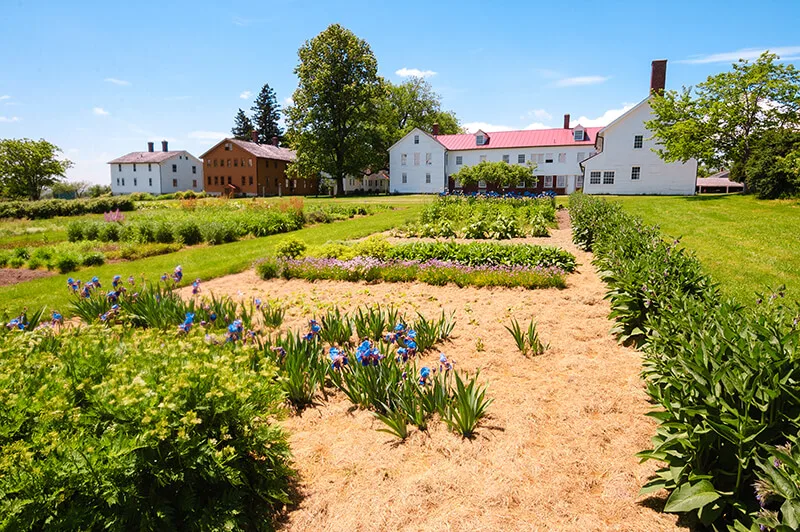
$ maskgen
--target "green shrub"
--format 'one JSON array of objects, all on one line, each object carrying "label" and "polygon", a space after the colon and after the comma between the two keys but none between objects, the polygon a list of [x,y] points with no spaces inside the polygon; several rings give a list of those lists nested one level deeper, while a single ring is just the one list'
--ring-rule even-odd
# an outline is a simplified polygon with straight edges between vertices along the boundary
[{"label": "green shrub", "polygon": [[204,240],[198,224],[194,220],[188,219],[177,223],[175,229],[176,240],[188,246],[199,244]]},{"label": "green shrub", "polygon": [[8,266],[12,268],[20,268],[25,264],[26,260],[17,256],[12,256],[8,261]]},{"label": "green shrub", "polygon": [[294,259],[300,257],[305,253],[306,249],[305,243],[295,238],[291,238],[279,243],[276,248],[276,253],[278,257]]},{"label": "green shrub", "polygon": [[205,342],[202,334],[190,335],[179,342],[165,340],[162,334],[118,329],[111,336],[105,328],[64,329],[58,337],[39,333],[8,335],[0,347],[0,387],[3,404],[0,462],[5,469],[0,477],[0,528],[7,530],[79,529],[156,530],[272,530],[271,519],[289,499],[289,482],[293,474],[289,464],[289,450],[285,435],[272,419],[278,414],[283,395],[275,383],[275,366],[263,360],[256,371],[242,360],[250,357],[240,349]]},{"label": "green shrub", "polygon": [[121,227],[119,224],[111,222],[112,223],[102,223],[99,228],[98,235],[99,240],[106,242],[116,242],[120,240]]},{"label": "green shrub", "polygon": [[87,222],[81,221],[72,221],[67,224],[66,230],[68,241],[73,242],[80,241],[84,239],[84,230]]},{"label": "green shrub", "polygon": [[256,272],[260,278],[267,280],[277,278],[279,275],[279,270],[278,263],[273,259],[262,259],[256,263],[255,268]]},{"label": "green shrub", "polygon": [[6,201],[0,202],[0,218],[14,218],[45,219],[60,216],[77,216],[87,214],[98,214],[119,209],[121,211],[131,211],[135,208],[132,200],[126,197],[98,197],[100,198],[66,200],[56,199],[33,201]]},{"label": "green shrub", "polygon": [[25,260],[26,260],[30,257],[30,253],[28,249],[24,247],[18,247],[13,250],[13,255],[15,258],[19,258]]},{"label": "green shrub", "polygon": [[81,263],[80,259],[77,254],[68,252],[57,255],[53,260],[53,264],[60,273],[68,273],[76,270]]},{"label": "green shrub", "polygon": [[356,256],[367,256],[377,258],[382,260],[387,258],[390,250],[392,246],[382,235],[372,235],[360,241],[358,241],[352,246]]},{"label": "green shrub", "polygon": [[11,258],[11,254],[8,251],[4,250],[0,250],[0,267],[5,267],[8,263]]},{"label": "green shrub", "polygon": [[98,251],[85,253],[81,259],[81,264],[84,266],[97,266],[101,265],[105,263],[105,257],[103,253]]}]

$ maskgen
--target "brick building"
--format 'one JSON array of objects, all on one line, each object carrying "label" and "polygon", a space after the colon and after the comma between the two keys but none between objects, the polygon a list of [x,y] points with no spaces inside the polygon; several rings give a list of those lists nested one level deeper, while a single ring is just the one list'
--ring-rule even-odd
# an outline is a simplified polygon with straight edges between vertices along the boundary
[{"label": "brick building", "polygon": [[318,179],[290,178],[287,174],[287,166],[294,161],[296,156],[294,151],[278,146],[277,139],[273,139],[273,144],[261,144],[251,141],[227,138],[218,143],[202,155],[204,175],[204,190],[211,195],[257,196],[313,195],[317,193]]}]

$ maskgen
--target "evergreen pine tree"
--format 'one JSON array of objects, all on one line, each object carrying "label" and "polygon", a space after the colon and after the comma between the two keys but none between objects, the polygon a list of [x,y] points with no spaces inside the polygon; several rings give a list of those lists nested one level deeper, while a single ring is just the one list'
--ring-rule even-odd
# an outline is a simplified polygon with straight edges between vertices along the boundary
[{"label": "evergreen pine tree", "polygon": [[234,121],[236,122],[231,130],[231,132],[236,139],[251,141],[251,132],[254,128],[253,122],[251,120],[242,109],[239,109]]},{"label": "evergreen pine tree", "polygon": [[258,139],[259,143],[271,143],[274,136],[281,140],[283,136],[283,132],[278,123],[280,116],[280,107],[277,102],[274,90],[267,84],[265,84],[256,99],[252,108],[254,113],[253,120],[254,129],[258,132]]}]

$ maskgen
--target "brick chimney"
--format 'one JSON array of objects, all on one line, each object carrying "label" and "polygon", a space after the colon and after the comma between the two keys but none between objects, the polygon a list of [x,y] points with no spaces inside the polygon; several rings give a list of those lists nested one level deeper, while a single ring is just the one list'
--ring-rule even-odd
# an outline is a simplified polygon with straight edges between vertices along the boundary
[{"label": "brick chimney", "polygon": [[432,126],[432,135],[434,136],[438,136],[439,134],[439,125],[438,123],[434,123]]},{"label": "brick chimney", "polygon": [[252,130],[254,131],[251,131],[251,141],[254,143],[258,143],[258,133],[256,130]]},{"label": "brick chimney", "polygon": [[570,121],[570,114],[565,114],[564,117],[563,128],[566,129],[570,129],[570,125],[569,127]]},{"label": "brick chimney", "polygon": [[662,94],[665,88],[667,60],[653,60],[651,66],[651,73],[650,92],[653,93]]},{"label": "brick chimney", "polygon": [[148,152],[154,152],[154,142],[148,142],[147,144],[148,148]]},{"label": "brick chimney", "polygon": [[278,145],[278,138],[277,136],[273,136],[271,139],[271,142],[273,146],[277,147]]},{"label": "brick chimney", "polygon": [[168,142],[165,140],[163,140],[162,143],[162,151],[164,152],[168,152]]}]

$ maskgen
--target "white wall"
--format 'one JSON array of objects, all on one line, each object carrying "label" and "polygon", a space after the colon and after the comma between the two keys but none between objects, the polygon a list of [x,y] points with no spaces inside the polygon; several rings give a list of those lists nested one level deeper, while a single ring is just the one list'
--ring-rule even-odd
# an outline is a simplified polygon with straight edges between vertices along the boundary
[{"label": "white wall", "polygon": [[[651,108],[648,102],[643,102],[606,128],[603,134],[603,151],[584,163],[585,173],[584,192],[591,194],[650,195],[695,195],[697,164],[695,160],[691,160],[686,163],[664,163],[652,149],[656,146],[655,140],[647,140],[653,133],[646,129],[644,122],[651,119]],[[605,172],[614,172],[614,184],[603,184],[603,176]],[[600,173],[600,184],[591,184],[590,179],[592,171]],[[638,180],[631,180],[632,167],[640,167],[640,176]],[[641,148],[634,148],[635,135],[642,135],[643,143]]]},{"label": "white wall", "polygon": [[161,194],[161,187],[160,166],[156,163],[138,163],[134,164],[130,163],[123,163],[121,164],[110,164],[111,182],[112,194],[116,195],[121,194],[129,194],[135,192],[146,192],[155,195]]},{"label": "white wall", "polygon": [[[110,164],[112,195],[127,194],[138,192],[144,192],[156,195],[188,190],[199,192],[203,190],[203,166],[201,161],[186,152],[175,152],[175,155],[160,163],[135,163]],[[173,179],[177,179],[177,186],[173,186]],[[176,173],[172,169],[172,164],[176,165]],[[194,174],[192,171],[193,165],[196,169]]]},{"label": "white wall", "polygon": [[[180,191],[192,190],[198,192],[203,191],[203,166],[202,161],[191,155],[186,152],[177,152],[176,155],[166,160],[161,163],[162,187],[162,193],[165,194]],[[173,172],[173,164],[176,168]],[[195,170],[193,174],[193,166]]]},{"label": "white wall", "polygon": [[[445,177],[445,151],[443,146],[425,133],[418,129],[414,129],[390,149],[390,179],[389,190],[394,193],[439,193],[445,191],[447,183]],[[430,164],[426,164],[426,157],[428,153],[432,154]],[[406,165],[402,164],[402,154],[406,154]],[[415,165],[415,154],[419,154],[419,164]],[[430,183],[426,183],[426,174],[430,174]],[[415,144],[414,139],[417,134],[419,139],[419,144]],[[406,183],[402,183],[404,173],[406,177]]]},{"label": "white wall", "polygon": [[[566,176],[568,194],[575,190],[576,178],[582,175],[579,163],[594,152],[593,146],[589,145],[580,146],[561,146],[485,149],[449,151],[447,171],[448,176],[457,172],[464,166],[471,166],[479,163],[481,156],[486,156],[486,161],[493,162],[503,161],[503,155],[508,155],[509,163],[513,164],[526,165],[528,161],[534,160],[538,164],[534,174],[539,177],[539,182],[544,182],[543,176]],[[548,153],[552,155],[553,163],[546,163]],[[519,163],[519,155],[524,155],[526,162]],[[564,154],[565,162],[559,162],[559,154]],[[456,164],[459,156],[463,158],[461,165]],[[557,180],[553,179],[553,188],[556,188]],[[539,163],[539,154],[543,161]]]}]

